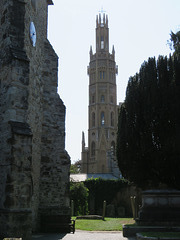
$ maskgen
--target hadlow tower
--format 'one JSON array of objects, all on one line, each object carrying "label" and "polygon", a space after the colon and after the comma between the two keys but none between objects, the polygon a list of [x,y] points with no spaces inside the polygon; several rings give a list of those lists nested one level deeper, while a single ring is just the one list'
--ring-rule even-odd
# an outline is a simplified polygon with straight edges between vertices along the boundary
[{"label": "hadlow tower", "polygon": [[110,173],[117,176],[121,176],[119,170],[117,166],[115,152],[116,143],[117,123],[118,112],[116,88],[116,75],[118,72],[118,68],[115,61],[115,50],[113,45],[112,49],[112,53],[109,52],[109,39],[108,16],[105,14],[98,14],[96,21],[96,53],[93,54],[92,47],[90,47],[90,62],[88,67],[89,83],[89,117],[88,140],[88,148],[85,147],[85,138],[83,132],[82,141],[82,173],[93,173],[91,174],[99,173],[104,174]]}]

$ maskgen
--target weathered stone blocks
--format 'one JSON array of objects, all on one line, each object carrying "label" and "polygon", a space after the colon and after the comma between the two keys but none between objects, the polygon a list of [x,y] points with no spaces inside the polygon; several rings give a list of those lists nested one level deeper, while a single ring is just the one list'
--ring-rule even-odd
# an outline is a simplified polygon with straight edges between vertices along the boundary
[{"label": "weathered stone blocks", "polygon": [[[0,144],[0,238],[7,237],[19,237],[27,240],[31,239],[31,235],[32,231],[40,231],[43,226],[43,221],[44,217],[57,219],[70,218],[69,203],[69,176],[70,160],[65,148],[65,107],[57,92],[58,58],[52,47],[47,39],[47,8],[51,1],[41,0],[35,3],[27,0],[0,0],[0,23],[1,27],[0,36],[0,134],[1,132]],[[32,47],[29,37],[29,29],[30,21],[35,22],[37,33],[37,42],[36,47]],[[67,230],[68,221],[65,228]],[[60,220],[59,224],[63,224]]]}]

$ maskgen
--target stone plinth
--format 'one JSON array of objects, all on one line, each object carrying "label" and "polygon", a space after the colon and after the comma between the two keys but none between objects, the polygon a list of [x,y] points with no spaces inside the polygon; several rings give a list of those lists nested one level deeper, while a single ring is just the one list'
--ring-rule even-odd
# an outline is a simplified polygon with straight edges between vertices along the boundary
[{"label": "stone plinth", "polygon": [[144,191],[142,197],[142,206],[139,211],[138,215],[138,219],[136,219],[138,225],[151,226],[180,226],[180,191],[172,190],[150,190],[148,191]]},{"label": "stone plinth", "polygon": [[31,240],[32,226],[31,228],[32,222],[32,213],[30,209],[18,210],[19,209],[8,210],[0,209],[0,239],[5,239],[3,238],[10,239],[15,238],[19,239],[20,238],[28,240]]},{"label": "stone plinth", "polygon": [[64,207],[63,209],[57,206],[52,207],[42,208],[40,208],[41,217],[40,222],[41,220],[41,232],[48,233],[68,233],[71,231],[70,224],[71,224],[70,209],[69,207]]},{"label": "stone plinth", "polygon": [[180,232],[180,227],[175,227],[159,226],[145,226],[129,225],[124,225],[123,228],[123,236],[128,238],[131,237],[135,237],[137,233],[148,232]]}]

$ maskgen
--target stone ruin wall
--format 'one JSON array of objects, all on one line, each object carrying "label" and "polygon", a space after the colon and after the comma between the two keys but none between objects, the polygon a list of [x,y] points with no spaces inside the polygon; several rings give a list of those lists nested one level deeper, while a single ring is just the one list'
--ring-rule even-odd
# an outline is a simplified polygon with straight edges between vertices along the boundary
[{"label": "stone ruin wall", "polygon": [[[41,211],[43,215],[47,216],[48,214],[53,215],[58,212],[61,215],[67,215],[69,211],[69,176],[67,173],[67,168],[69,168],[70,161],[65,150],[65,126],[64,124],[65,108],[62,101],[56,93],[57,89],[57,57],[54,51],[48,41],[44,42],[45,50],[47,54],[44,62],[43,77],[45,83],[44,88],[43,97],[44,107],[43,111],[44,115],[43,121],[42,146],[41,170],[40,195],[40,201]],[[47,210],[47,206],[49,206],[49,213]],[[62,185],[62,181],[67,184]],[[57,109],[61,109],[61,111],[57,111]],[[62,209],[61,206],[65,206]]]},{"label": "stone ruin wall", "polygon": [[[25,239],[31,239],[31,231],[39,230],[41,217],[55,214],[64,215],[69,215],[69,199],[68,195],[69,175],[70,160],[68,155],[65,150],[65,107],[57,92],[57,82],[58,58],[47,39],[47,4],[46,0],[41,0],[37,2],[37,10],[32,6],[31,1],[21,0],[0,0],[0,23],[1,27],[0,38],[0,130],[1,134],[0,143],[0,195],[2,196],[0,200],[0,232],[2,237],[21,236]],[[29,38],[29,24],[31,20],[35,23],[37,34],[37,43],[35,49],[31,46]]]}]

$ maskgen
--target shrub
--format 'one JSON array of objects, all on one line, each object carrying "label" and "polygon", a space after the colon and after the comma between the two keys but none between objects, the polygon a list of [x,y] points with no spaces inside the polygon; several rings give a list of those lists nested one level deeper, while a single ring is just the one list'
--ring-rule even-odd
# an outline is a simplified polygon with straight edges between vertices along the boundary
[{"label": "shrub", "polygon": [[89,191],[85,186],[83,182],[71,182],[70,185],[70,199],[74,201],[74,214],[75,216],[79,215],[83,215],[88,213],[88,199]]}]

